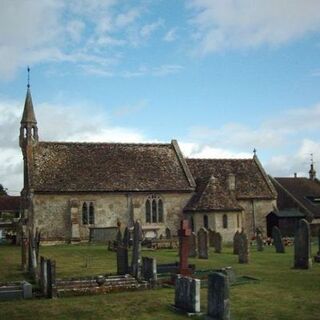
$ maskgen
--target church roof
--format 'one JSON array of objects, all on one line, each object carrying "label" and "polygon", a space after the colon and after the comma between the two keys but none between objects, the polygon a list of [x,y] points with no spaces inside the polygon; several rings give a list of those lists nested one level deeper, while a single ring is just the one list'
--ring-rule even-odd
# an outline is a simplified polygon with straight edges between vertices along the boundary
[{"label": "church roof", "polygon": [[34,161],[32,187],[36,192],[89,192],[104,191],[108,192],[119,191],[193,191],[195,187],[194,181],[176,142],[173,140],[171,144],[136,144],[114,143],[92,143],[40,142],[34,146]]},{"label": "church roof", "polygon": [[28,87],[25,101],[24,109],[23,113],[21,123],[32,123],[36,124],[37,122],[35,116],[32,99],[30,90]]},{"label": "church roof", "polygon": [[190,200],[184,210],[185,212],[192,211],[227,211],[242,210],[242,207],[240,207],[233,193],[228,192],[224,185],[222,180],[217,179],[213,176],[209,177],[200,178],[196,179],[197,185],[196,192]]},{"label": "church roof", "polygon": [[[188,159],[186,160],[191,172],[196,180],[199,179],[214,176],[222,191],[230,196],[230,192],[228,186],[228,179],[230,175],[235,175],[235,191],[232,191],[234,199],[276,199],[276,192],[272,184],[269,180],[256,156],[252,159]],[[220,196],[218,193],[217,197],[222,197],[222,192]]]}]

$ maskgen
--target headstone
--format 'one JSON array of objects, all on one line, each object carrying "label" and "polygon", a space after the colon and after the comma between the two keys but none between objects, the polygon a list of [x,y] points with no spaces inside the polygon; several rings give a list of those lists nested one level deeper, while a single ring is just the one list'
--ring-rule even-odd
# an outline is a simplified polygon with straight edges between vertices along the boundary
[{"label": "headstone", "polygon": [[178,230],[179,240],[179,266],[178,273],[182,275],[189,275],[191,272],[188,265],[189,249],[189,238],[191,234],[191,230],[189,226],[189,220],[182,220],[180,224],[180,229]]},{"label": "headstone", "polygon": [[257,252],[258,251],[260,252],[264,251],[264,246],[263,239],[261,233],[258,233],[256,237]]},{"label": "headstone", "polygon": [[276,226],[275,225],[272,229],[272,235],[273,243],[275,247],[276,251],[276,253],[285,253],[285,249],[281,233],[280,229]]},{"label": "headstone", "polygon": [[140,279],[141,271],[141,250],[142,232],[142,228],[140,222],[137,220],[134,225],[133,236],[132,260],[131,266],[131,270],[132,274],[135,278]]},{"label": "headstone", "polygon": [[310,228],[309,224],[305,219],[301,219],[298,223],[298,227],[295,234],[294,243],[294,268],[301,269],[307,269],[311,268],[312,264],[311,255],[311,239]]},{"label": "headstone", "polygon": [[214,236],[214,243],[215,253],[221,253],[222,251],[222,237],[220,233],[218,232],[216,232]]},{"label": "headstone", "polygon": [[117,246],[122,244],[122,234],[120,229],[119,227],[117,232],[116,239],[116,244]]},{"label": "headstone", "polygon": [[229,281],[227,276],[218,272],[216,272],[208,275],[208,311],[206,319],[219,320],[230,320],[230,312],[229,289]]},{"label": "headstone", "polygon": [[200,279],[194,279],[190,277],[184,277],[178,274],[176,278],[175,285],[175,303],[174,307],[178,309],[187,313],[194,314],[200,313]]},{"label": "headstone", "polygon": [[215,231],[211,229],[208,229],[209,241],[209,245],[210,247],[214,247],[214,243]]},{"label": "headstone", "polygon": [[157,279],[157,268],[156,259],[154,258],[146,257],[142,257],[142,275],[145,281],[146,281],[150,282],[153,287],[156,283]]},{"label": "headstone", "polygon": [[314,261],[318,263],[320,263],[320,229],[319,227],[318,234],[318,250],[316,256],[314,257]]},{"label": "headstone", "polygon": [[117,250],[117,274],[119,275],[123,275],[127,274],[129,270],[128,265],[128,248],[122,245],[118,245]]},{"label": "headstone", "polygon": [[236,231],[236,232],[233,238],[233,254],[234,254],[238,255],[239,253],[239,248],[240,236],[239,238],[240,234],[239,231]]},{"label": "headstone", "polygon": [[49,298],[51,298],[55,297],[56,293],[55,287],[56,281],[56,266],[55,261],[49,260],[48,258],[47,263],[47,285],[48,283],[47,292],[47,297]]},{"label": "headstone", "polygon": [[197,237],[195,233],[193,232],[192,232],[189,238],[189,257],[196,257],[197,255]]},{"label": "headstone", "polygon": [[24,299],[31,299],[33,297],[32,294],[32,285],[28,282],[24,281],[22,284],[23,296]]},{"label": "headstone", "polygon": [[197,235],[198,245],[198,258],[201,259],[208,259],[208,231],[204,228],[200,228]]},{"label": "headstone", "polygon": [[230,265],[229,267],[221,268],[223,269],[216,271],[219,272],[220,272],[224,274],[228,277],[229,281],[229,283],[230,285],[236,282],[236,275],[232,267]]},{"label": "headstone", "polygon": [[250,263],[249,262],[249,244],[247,235],[243,232],[242,231],[239,235],[239,248],[238,259],[239,263],[244,264]]},{"label": "headstone", "polygon": [[168,227],[165,229],[166,239],[171,239],[171,231]]},{"label": "headstone", "polygon": [[123,246],[127,248],[129,247],[130,239],[130,232],[128,227],[126,227],[124,231],[123,240]]}]

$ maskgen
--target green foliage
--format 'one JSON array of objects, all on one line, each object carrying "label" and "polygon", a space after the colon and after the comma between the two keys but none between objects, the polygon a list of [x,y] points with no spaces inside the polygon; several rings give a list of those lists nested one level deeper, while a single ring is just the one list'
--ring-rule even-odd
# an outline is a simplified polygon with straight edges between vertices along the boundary
[{"label": "green foliage", "polygon": [[8,195],[7,194],[7,189],[2,186],[4,185],[0,184],[0,196]]},{"label": "green foliage", "polygon": [[[230,292],[232,319],[242,320],[268,320],[272,319],[283,320],[302,319],[306,320],[319,319],[320,269],[320,264],[314,264],[312,270],[293,270],[293,247],[288,247],[286,254],[277,254],[272,246],[263,252],[257,252],[253,247],[251,251],[250,264],[246,265],[237,264],[237,256],[232,254],[232,248],[226,247],[222,254],[217,254],[210,250],[209,260],[190,259],[190,263],[196,263],[198,269],[213,269],[225,266],[232,266],[238,275],[247,275],[262,279],[257,283],[250,283],[232,287]],[[1,302],[0,319],[118,319],[137,319],[141,320],[154,319],[181,319],[185,317],[172,312],[168,306],[174,302],[174,289],[158,289],[146,291],[114,293],[105,295],[73,297],[50,300],[36,299],[30,301],[8,302]],[[62,245],[61,246],[41,247],[39,254],[55,259],[57,263],[57,277],[65,277],[103,274],[116,271],[116,260],[115,253],[107,251],[106,245]],[[18,279],[24,277],[19,271],[20,248],[9,246],[0,246],[0,281]],[[176,262],[178,258],[176,250],[159,250],[157,251],[143,251],[142,256],[153,256],[157,258],[158,263]],[[201,303],[204,313],[206,309],[207,289],[201,289]],[[313,253],[318,250],[314,244]]]}]

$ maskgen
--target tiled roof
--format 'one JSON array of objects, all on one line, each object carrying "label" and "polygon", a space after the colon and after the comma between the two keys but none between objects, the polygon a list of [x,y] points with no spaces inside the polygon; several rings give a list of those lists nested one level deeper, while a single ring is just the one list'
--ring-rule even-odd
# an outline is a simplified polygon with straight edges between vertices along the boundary
[{"label": "tiled roof", "polygon": [[190,200],[184,210],[185,212],[192,211],[227,211],[242,210],[235,198],[234,194],[231,193],[226,189],[221,180],[219,180],[212,176],[213,177],[199,178],[196,181],[197,185],[196,192]]},{"label": "tiled roof", "polygon": [[320,218],[320,201],[312,201],[313,198],[320,200],[320,182],[317,180],[312,180],[308,178],[300,177],[293,178],[287,177],[280,177],[272,179],[276,180],[274,184],[277,189],[279,195],[278,200],[278,206],[279,210],[290,209],[292,201],[306,213],[310,213],[316,218]]},{"label": "tiled roof", "polygon": [[252,159],[188,159],[186,160],[191,172],[196,179],[214,176],[223,190],[228,190],[228,178],[231,174],[235,176],[235,183],[236,185],[234,193],[235,199],[246,199],[250,198],[259,199],[276,199],[276,192],[257,159],[255,157]]},{"label": "tiled roof", "polygon": [[172,144],[135,144],[113,143],[76,143],[40,142],[34,146],[34,161],[32,187],[36,192],[56,192],[121,191],[194,191],[193,179],[183,167],[187,167],[179,152],[176,142],[172,140]]},{"label": "tiled roof", "polygon": [[21,197],[17,196],[0,196],[0,211],[19,211],[20,209],[20,203]]}]

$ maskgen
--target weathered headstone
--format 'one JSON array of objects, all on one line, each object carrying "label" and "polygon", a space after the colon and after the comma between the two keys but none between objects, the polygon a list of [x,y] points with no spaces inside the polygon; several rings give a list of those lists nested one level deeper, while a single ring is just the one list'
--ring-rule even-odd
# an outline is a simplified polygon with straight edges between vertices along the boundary
[{"label": "weathered headstone", "polygon": [[25,281],[24,280],[22,284],[23,298],[26,299],[31,299],[33,297],[32,292],[32,285],[29,283]]},{"label": "weathered headstone", "polygon": [[208,259],[208,231],[204,228],[200,228],[197,235],[198,245],[198,258],[201,259]]},{"label": "weathered headstone", "polygon": [[157,279],[157,268],[156,259],[154,258],[146,257],[142,257],[142,275],[145,281],[146,281],[150,282],[153,287],[156,283]]},{"label": "weathered headstone", "polygon": [[47,263],[47,296],[48,298],[52,298],[56,296],[56,265],[55,261],[49,260],[48,258]]},{"label": "weathered headstone", "polygon": [[247,235],[243,232],[242,231],[239,235],[239,246],[238,251],[239,249],[238,258],[239,263],[244,264],[250,263],[249,262],[249,244]]},{"label": "weathered headstone", "polygon": [[122,234],[120,229],[119,227],[116,235],[116,246],[121,245],[122,243]]},{"label": "weathered headstone", "polygon": [[301,219],[298,223],[298,227],[295,234],[294,243],[294,268],[301,269],[307,269],[311,268],[312,264],[311,255],[311,239],[310,228],[309,224],[305,219]]},{"label": "weathered headstone", "polygon": [[120,244],[120,246],[118,243],[117,252],[117,274],[119,275],[123,275],[127,274],[129,270],[128,263],[128,248]]},{"label": "weathered headstone", "polygon": [[216,232],[214,236],[214,243],[215,253],[221,253],[222,251],[222,237],[220,233],[218,232]]},{"label": "weathered headstone", "polygon": [[189,249],[189,238],[191,234],[191,230],[189,226],[189,220],[182,220],[180,224],[180,229],[178,230],[179,240],[179,268],[178,273],[182,275],[189,275],[191,272],[188,265]]},{"label": "weathered headstone", "polygon": [[314,261],[318,263],[320,263],[320,229],[319,227],[318,234],[318,249],[317,253],[314,257]]},{"label": "weathered headstone", "polygon": [[264,250],[264,246],[263,239],[261,233],[258,233],[256,237],[256,239],[257,251],[262,252]]},{"label": "weathered headstone", "polygon": [[229,289],[229,281],[227,276],[218,272],[216,272],[208,275],[208,313],[206,319],[219,320],[230,320],[230,312]]},{"label": "weathered headstone", "polygon": [[195,233],[193,232],[192,232],[189,238],[189,257],[196,257],[197,255],[197,237]]},{"label": "weathered headstone", "polygon": [[126,227],[124,231],[123,240],[123,246],[127,248],[129,247],[130,239],[130,232],[128,227]]},{"label": "weathered headstone", "polygon": [[131,266],[131,270],[132,274],[135,278],[140,279],[141,273],[141,250],[142,232],[142,228],[140,222],[137,220],[134,225],[133,236],[132,260]]},{"label": "weathered headstone", "polygon": [[276,226],[275,225],[272,229],[272,235],[273,243],[275,247],[276,251],[276,253],[285,253],[285,249],[281,233],[280,229]]},{"label": "weathered headstone", "polygon": [[239,253],[239,244],[240,240],[239,235],[240,235],[239,231],[236,231],[236,232],[233,238],[233,254],[234,254],[238,255]]},{"label": "weathered headstone", "polygon": [[171,239],[171,231],[168,227],[165,229],[166,239]]},{"label": "weathered headstone", "polygon": [[209,228],[208,231],[209,241],[209,245],[210,247],[214,247],[214,243],[215,231]]},{"label": "weathered headstone", "polygon": [[175,303],[174,307],[179,310],[183,311],[187,313],[194,314],[200,313],[200,279],[195,279],[188,277],[183,277],[178,274],[176,278],[175,285]]},{"label": "weathered headstone", "polygon": [[229,283],[230,285],[236,282],[236,276],[235,272],[231,266],[227,267],[226,267],[219,270],[216,272],[220,272],[224,274],[228,277],[229,281]]}]

